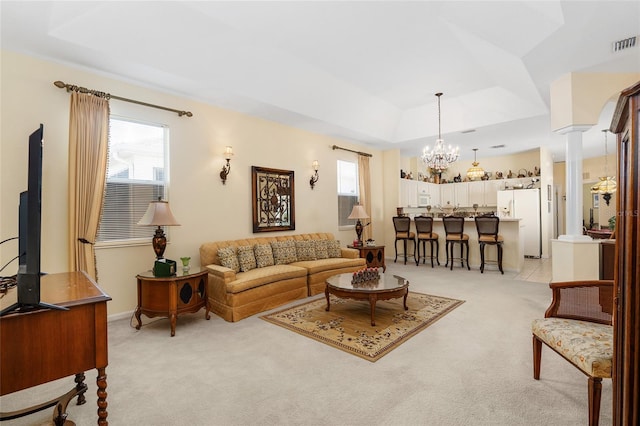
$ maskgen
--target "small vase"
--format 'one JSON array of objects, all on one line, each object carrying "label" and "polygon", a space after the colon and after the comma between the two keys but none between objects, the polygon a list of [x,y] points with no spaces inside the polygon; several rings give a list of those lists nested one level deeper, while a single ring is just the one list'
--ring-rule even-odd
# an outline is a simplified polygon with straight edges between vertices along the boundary
[{"label": "small vase", "polygon": [[189,261],[190,263],[190,257],[181,257],[180,259],[182,263],[183,267],[183,269],[182,267],[183,272],[188,272],[190,269]]}]

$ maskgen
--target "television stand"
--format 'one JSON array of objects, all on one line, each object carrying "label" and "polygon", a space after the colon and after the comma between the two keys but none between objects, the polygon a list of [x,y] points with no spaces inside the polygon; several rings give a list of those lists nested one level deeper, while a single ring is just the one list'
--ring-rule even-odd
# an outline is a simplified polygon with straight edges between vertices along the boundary
[{"label": "television stand", "polygon": [[61,306],[50,304],[44,302],[34,303],[35,304],[17,302],[0,311],[0,317],[12,313],[22,313],[29,312],[41,309],[69,310],[68,308]]}]

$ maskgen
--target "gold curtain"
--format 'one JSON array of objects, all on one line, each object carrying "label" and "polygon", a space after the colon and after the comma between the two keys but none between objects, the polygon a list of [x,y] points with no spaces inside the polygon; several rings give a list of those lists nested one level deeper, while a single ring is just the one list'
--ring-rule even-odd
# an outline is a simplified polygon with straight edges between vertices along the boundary
[{"label": "gold curtain", "polygon": [[71,92],[69,139],[69,247],[70,271],[85,271],[92,279],[97,280],[97,271],[94,245],[97,233],[104,194],[108,151],[109,105],[108,99],[89,94]]},{"label": "gold curtain", "polygon": [[364,227],[362,237],[363,241],[372,238],[373,230],[371,208],[370,172],[369,161],[369,156],[358,155],[358,168],[359,172],[358,174],[360,198],[360,203],[364,208],[369,218],[370,225]]}]

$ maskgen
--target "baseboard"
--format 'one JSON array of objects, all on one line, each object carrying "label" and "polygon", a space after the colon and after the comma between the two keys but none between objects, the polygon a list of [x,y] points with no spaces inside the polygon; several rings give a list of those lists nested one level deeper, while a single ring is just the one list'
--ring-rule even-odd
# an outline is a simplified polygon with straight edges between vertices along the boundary
[{"label": "baseboard", "polygon": [[116,314],[108,315],[107,320],[107,322],[117,321],[122,319],[129,318],[133,315],[134,311],[133,309],[132,311],[128,311],[122,312]]}]

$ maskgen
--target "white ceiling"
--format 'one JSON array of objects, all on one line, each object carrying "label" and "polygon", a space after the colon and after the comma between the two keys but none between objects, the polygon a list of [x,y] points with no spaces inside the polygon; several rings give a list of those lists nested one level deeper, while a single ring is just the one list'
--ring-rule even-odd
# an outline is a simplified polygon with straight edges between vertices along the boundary
[{"label": "white ceiling", "polygon": [[[462,159],[473,159],[473,148],[478,148],[478,159],[549,146],[557,161],[564,158],[565,137],[550,132],[549,93],[551,83],[568,72],[640,73],[640,45],[614,54],[612,42],[640,34],[640,1],[434,1],[412,2],[395,1],[193,2],[148,1],[140,2],[21,2],[1,1],[1,47],[87,68],[119,78],[190,98],[379,149],[400,149],[403,156],[418,156],[426,144],[433,145],[438,131],[436,92],[442,92],[442,133],[446,143],[460,146]],[[605,107],[599,123],[583,137],[585,158],[604,154],[602,129],[609,127],[614,102]],[[504,143],[504,149],[489,148]]]}]

